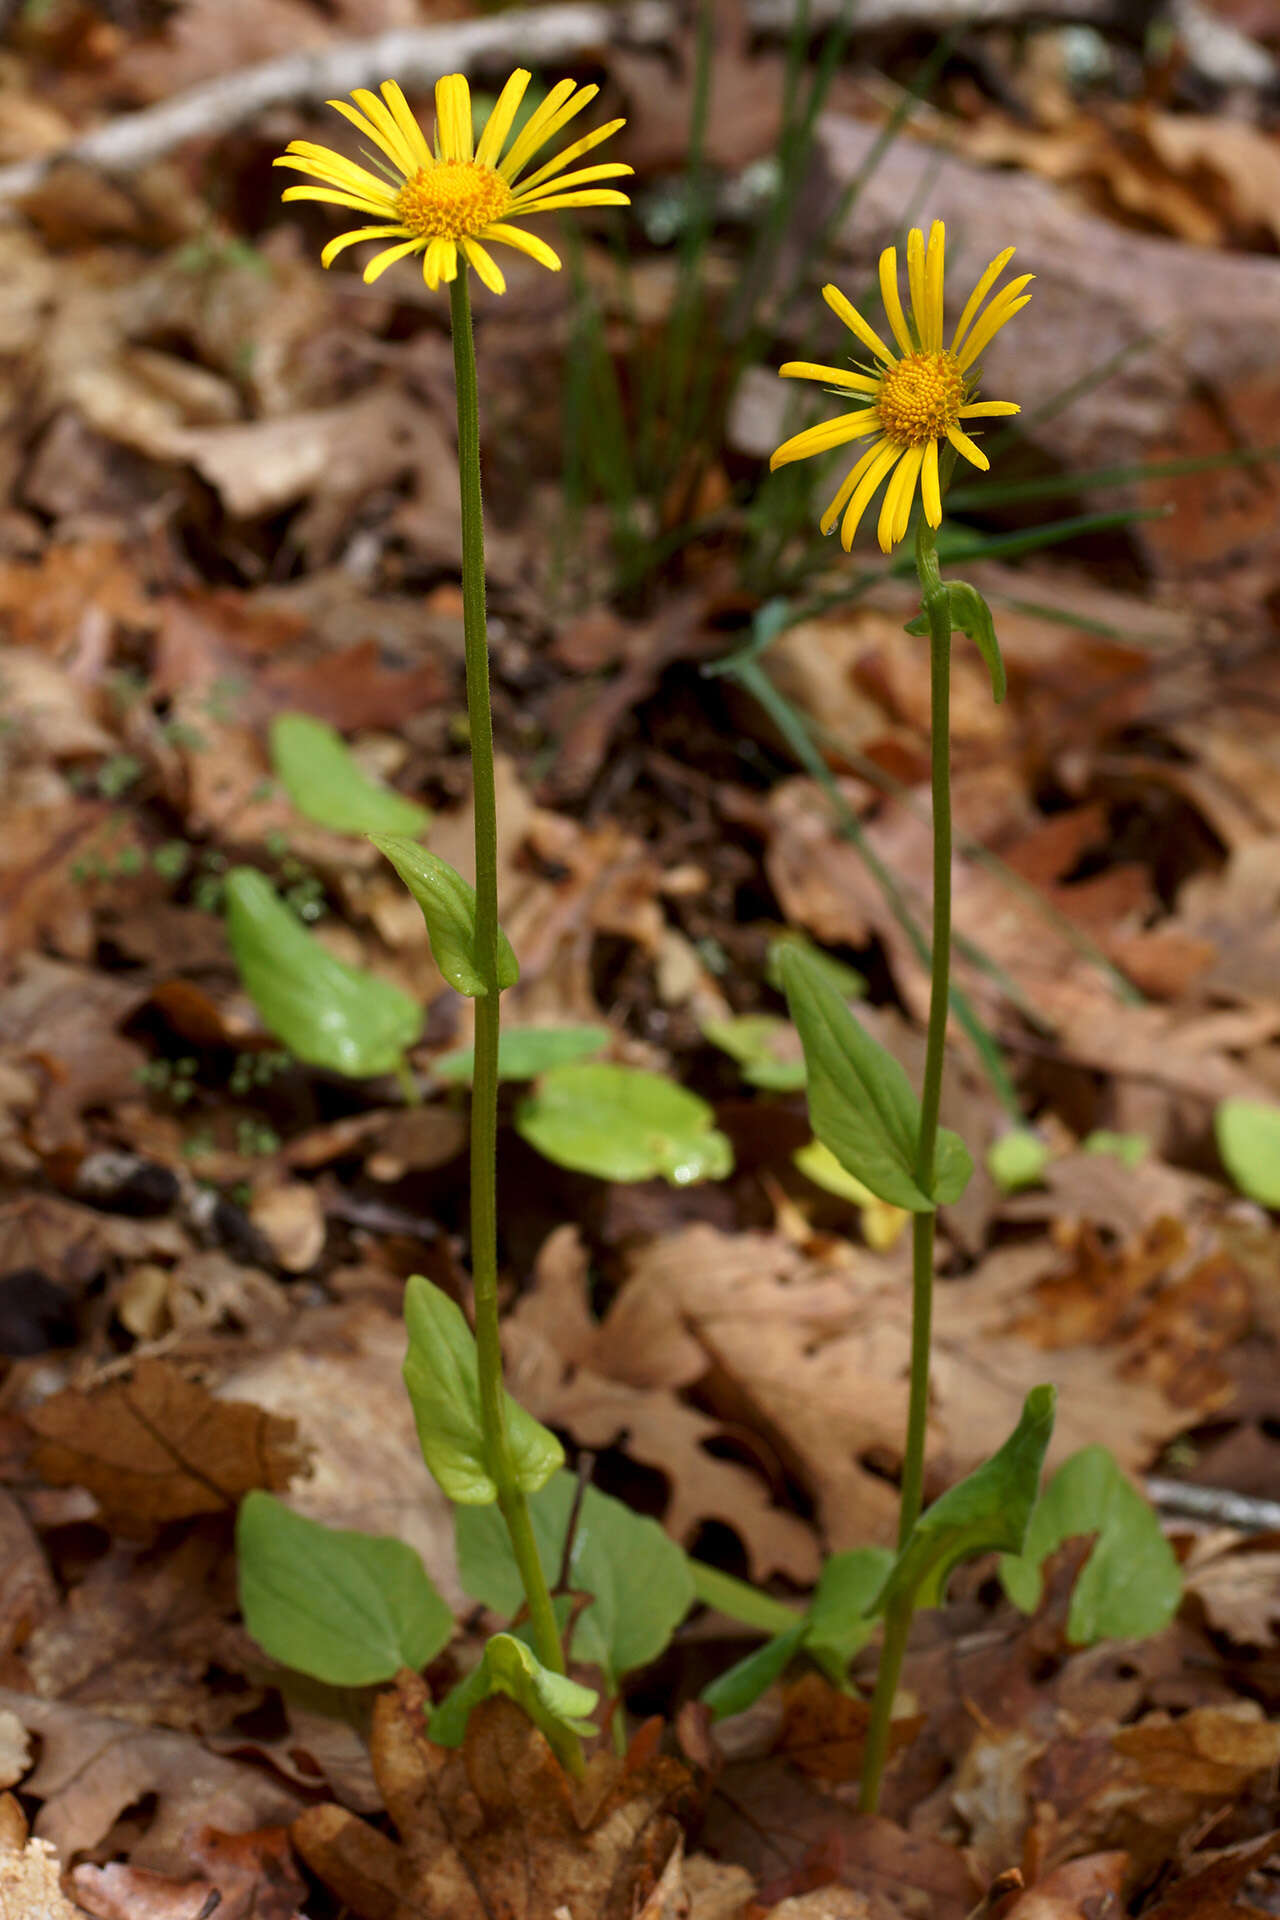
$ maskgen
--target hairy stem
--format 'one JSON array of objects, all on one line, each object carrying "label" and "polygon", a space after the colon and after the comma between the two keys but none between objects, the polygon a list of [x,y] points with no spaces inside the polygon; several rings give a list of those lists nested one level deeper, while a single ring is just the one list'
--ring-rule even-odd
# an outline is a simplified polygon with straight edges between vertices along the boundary
[{"label": "hairy stem", "polygon": [[[466,689],[474,792],[476,909],[476,957],[486,990],[476,997],[470,1156],[471,1254],[481,1406],[491,1472],[499,1488],[499,1503],[523,1583],[537,1654],[545,1667],[565,1672],[563,1649],[524,1494],[517,1481],[506,1421],[498,1304],[496,1175],[499,1002],[496,793],[485,601],[485,568],[476,364],[467,267],[462,261],[450,289],[452,338],[455,372],[461,506]],[[580,1772],[581,1755],[577,1740],[567,1735],[561,1761]]]},{"label": "hairy stem", "polygon": [[[939,572],[935,533],[921,516],[916,538],[916,565],[930,633],[932,819],[933,823],[933,915],[930,1004],[920,1123],[914,1172],[917,1183],[926,1194],[933,1189],[946,1034],[950,976],[952,831],[950,780],[950,674],[951,620],[949,602]],[[900,1496],[899,1548],[906,1544],[922,1508],[927,1425],[934,1268],[935,1212],[912,1215],[912,1330],[908,1421]],[[860,1808],[867,1813],[877,1810],[889,1745],[892,1710],[914,1611],[909,1595],[889,1606],[861,1780]]]}]

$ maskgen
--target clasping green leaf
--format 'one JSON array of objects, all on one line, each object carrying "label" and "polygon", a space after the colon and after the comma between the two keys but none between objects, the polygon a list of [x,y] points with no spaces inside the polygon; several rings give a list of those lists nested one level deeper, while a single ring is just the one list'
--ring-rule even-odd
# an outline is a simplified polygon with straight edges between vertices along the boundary
[{"label": "clasping green leaf", "polygon": [[258,870],[241,866],[229,873],[226,884],[226,921],[229,942],[245,988],[269,1029],[299,1060],[355,1079],[394,1071],[420,1035],[422,1018],[418,1004],[394,984],[341,962],[308,932]]},{"label": "clasping green leaf", "polygon": [[[966,634],[976,645],[988,669],[994,700],[998,705],[1004,700],[1006,692],[1006,675],[990,609],[982,594],[969,583],[958,581],[945,582],[952,627]],[[917,636],[926,635],[931,631],[927,612],[922,612],[905,625],[905,632]]]},{"label": "clasping green leaf", "polygon": [[[436,966],[449,985],[467,997],[484,996],[489,991],[476,954],[476,890],[448,864],[409,837],[400,834],[372,833],[368,837],[390,862],[422,910]],[[519,977],[518,963],[506,935],[498,930],[498,990],[513,986]]]},{"label": "clasping green leaf", "polygon": [[[459,1307],[439,1288],[418,1274],[408,1279],[404,1310],[410,1341],[403,1371],[425,1464],[449,1499],[459,1505],[486,1505],[498,1499],[501,1489],[491,1470],[482,1415],[475,1339]],[[565,1459],[558,1439],[507,1394],[505,1400],[507,1434],[518,1487],[528,1495],[543,1486]]]},{"label": "clasping green leaf", "polygon": [[921,1515],[896,1560],[875,1606],[881,1612],[901,1598],[916,1608],[941,1605],[950,1573],[963,1561],[993,1550],[1021,1554],[1038,1493],[1040,1477],[1054,1422],[1056,1389],[1048,1384],[1033,1388],[1026,1398],[1018,1426],[997,1452],[964,1480],[947,1491]]},{"label": "clasping green leaf", "polygon": [[599,1730],[588,1717],[597,1705],[598,1693],[542,1666],[528,1646],[512,1634],[498,1633],[488,1640],[480,1664],[459,1684],[430,1716],[429,1735],[436,1744],[452,1748],[461,1744],[471,1710],[497,1692],[512,1697],[554,1746],[564,1733],[589,1738]]},{"label": "clasping green leaf", "polygon": [[1004,1555],[999,1574],[1009,1598],[1026,1613],[1034,1611],[1041,1598],[1043,1561],[1069,1538],[1096,1534],[1094,1546],[1075,1583],[1068,1614],[1067,1639],[1074,1645],[1091,1645],[1103,1639],[1133,1639],[1157,1633],[1175,1616],[1181,1597],[1182,1581],[1177,1559],[1152,1508],[1125,1476],[1109,1449],[1095,1444],[1076,1452],[1059,1468],[1034,1509],[1020,1556]]},{"label": "clasping green leaf", "polygon": [[846,1169],[882,1200],[912,1212],[928,1212],[959,1197],[973,1169],[965,1144],[954,1133],[940,1128],[936,1152],[934,1192],[926,1195],[916,1181],[915,1159],[920,1120],[918,1101],[900,1064],[865,1033],[823,971],[798,947],[780,956],[780,972],[792,1017],[800,1033],[807,1068],[809,1113],[814,1132]]}]

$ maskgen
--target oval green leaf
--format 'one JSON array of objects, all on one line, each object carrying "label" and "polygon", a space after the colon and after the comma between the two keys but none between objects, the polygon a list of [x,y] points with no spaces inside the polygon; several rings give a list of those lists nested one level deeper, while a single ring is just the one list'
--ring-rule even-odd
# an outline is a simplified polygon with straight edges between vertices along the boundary
[{"label": "oval green leaf", "polygon": [[787,1022],[768,1014],[751,1014],[717,1020],[705,1020],[700,1024],[704,1038],[734,1059],[748,1083],[768,1091],[798,1091],[805,1086],[806,1072],[795,1029]]},{"label": "oval green leaf", "polygon": [[[407,836],[373,832],[368,837],[388,859],[422,910],[435,963],[446,982],[465,997],[481,997],[489,991],[476,954],[476,896],[474,887],[445,862]],[[498,990],[513,986],[519,977],[518,963],[506,935],[498,929]]]},{"label": "oval green leaf", "polygon": [[728,1176],[734,1160],[728,1139],[714,1127],[714,1113],[706,1102],[660,1074],[622,1065],[583,1063],[557,1068],[545,1074],[516,1112],[516,1129],[529,1144],[556,1164],[606,1180],[630,1182],[660,1177],[677,1186]]},{"label": "oval green leaf", "polygon": [[273,1659],[333,1686],[364,1686],[388,1680],[402,1667],[420,1669],[450,1641],[454,1624],[451,1610],[432,1584],[416,1551],[397,1538],[333,1529],[297,1513],[266,1491],[249,1492],[237,1515],[236,1544],[240,1606],[249,1633]]},{"label": "oval green leaf", "polygon": [[1068,1613],[1067,1638],[1073,1645],[1092,1645],[1104,1639],[1138,1639],[1161,1631],[1175,1615],[1183,1592],[1178,1561],[1151,1506],[1125,1476],[1109,1449],[1095,1444],[1079,1451],[1061,1465],[1032,1513],[1021,1555],[1001,1557],[1000,1576],[1008,1597],[1026,1613],[1034,1612],[1041,1598],[1043,1562],[1069,1538],[1096,1535],[1093,1548],[1076,1581]]},{"label": "oval green leaf", "polygon": [[[475,1339],[460,1309],[442,1290],[418,1274],[407,1281],[404,1312],[410,1341],[403,1371],[425,1464],[449,1499],[462,1506],[486,1505],[498,1500],[499,1486],[491,1471],[482,1413]],[[535,1493],[564,1462],[564,1451],[555,1436],[507,1394],[505,1400],[507,1433],[518,1486],[526,1493]]]},{"label": "oval green leaf", "polygon": [[1233,1097],[1220,1102],[1214,1117],[1215,1135],[1222,1160],[1239,1191],[1262,1206],[1280,1210],[1280,1106],[1245,1098]]},{"label": "oval green leaf", "polygon": [[337,730],[306,713],[290,712],[279,715],[272,724],[270,742],[273,767],[295,809],[324,827],[343,833],[418,835],[428,827],[432,816],[427,809],[372,779],[362,768]]},{"label": "oval green leaf", "polygon": [[[586,1058],[603,1050],[611,1042],[611,1031],[603,1025],[584,1024],[560,1027],[504,1028],[500,1034],[498,1071],[501,1081],[527,1081],[552,1068]],[[474,1070],[474,1048],[459,1048],[433,1061],[432,1070],[437,1079],[446,1083],[470,1083]]]},{"label": "oval green leaf", "polygon": [[246,990],[272,1034],[300,1060],[355,1079],[394,1071],[421,1033],[422,1015],[418,1004],[395,985],[338,960],[302,924],[257,869],[235,868],[226,881],[226,922],[229,942]]}]

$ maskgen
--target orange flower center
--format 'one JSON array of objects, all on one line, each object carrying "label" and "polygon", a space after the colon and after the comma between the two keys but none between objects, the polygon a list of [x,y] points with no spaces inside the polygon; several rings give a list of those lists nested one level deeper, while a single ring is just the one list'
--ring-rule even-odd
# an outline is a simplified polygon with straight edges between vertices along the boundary
[{"label": "orange flower center", "polygon": [[406,181],[395,201],[398,220],[413,233],[429,239],[442,238],[454,241],[476,235],[510,208],[512,191],[497,170],[476,161],[445,160],[423,169]]},{"label": "orange flower center", "polygon": [[902,447],[920,446],[943,435],[957,423],[964,398],[964,376],[954,355],[949,352],[915,352],[884,372],[876,404],[880,422],[887,439]]}]

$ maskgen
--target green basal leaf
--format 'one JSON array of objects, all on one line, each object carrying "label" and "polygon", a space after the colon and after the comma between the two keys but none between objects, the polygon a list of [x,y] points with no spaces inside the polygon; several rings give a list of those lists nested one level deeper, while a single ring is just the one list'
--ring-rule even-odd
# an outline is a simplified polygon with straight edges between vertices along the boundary
[{"label": "green basal leaf", "polygon": [[[410,1277],[405,1293],[405,1317],[410,1341],[403,1371],[425,1464],[449,1499],[460,1506],[484,1505],[496,1501],[500,1489],[490,1470],[482,1413],[475,1339],[459,1307],[440,1289],[420,1275]],[[507,1433],[518,1485],[526,1494],[536,1492],[564,1462],[563,1449],[556,1438],[508,1394],[505,1398]]]},{"label": "green basal leaf", "polygon": [[913,1169],[919,1118],[918,1103],[903,1068],[862,1030],[838,993],[804,953],[795,948],[781,956],[781,975],[790,1010],[803,1044],[808,1076],[808,1107],[814,1132],[848,1171],[880,1199],[913,1212],[931,1211],[936,1203],[917,1186]]},{"label": "green basal leaf", "polygon": [[1034,1185],[1039,1181],[1050,1158],[1050,1149],[1032,1129],[1016,1128],[1004,1134],[992,1143],[986,1154],[986,1167],[997,1185],[1004,1193],[1013,1193]]},{"label": "green basal leaf", "polygon": [[1139,1134],[1126,1134],[1098,1128],[1081,1141],[1080,1152],[1105,1155],[1118,1159],[1130,1171],[1140,1165],[1150,1151],[1151,1143],[1146,1136]]},{"label": "green basal leaf", "polygon": [[258,870],[243,867],[232,870],[226,881],[226,922],[229,942],[245,988],[269,1030],[299,1060],[355,1079],[394,1071],[421,1033],[422,1015],[418,1004],[395,985],[339,961],[306,929]]},{"label": "green basal leaf", "polygon": [[271,726],[272,765],[294,807],[309,819],[335,831],[353,834],[383,833],[416,836],[430,826],[430,811],[369,777],[335,729],[306,713],[290,712],[279,715]]},{"label": "green basal leaf", "polygon": [[[557,1027],[503,1028],[499,1042],[499,1078],[508,1081],[530,1080],[553,1067],[571,1063],[602,1051],[612,1040],[611,1030],[601,1025],[582,1025]],[[474,1050],[468,1046],[443,1055],[433,1062],[432,1070],[436,1078],[447,1083],[470,1083],[474,1070]]]},{"label": "green basal leaf", "polygon": [[[445,982],[467,997],[481,997],[488,991],[476,957],[476,897],[474,887],[445,862],[408,837],[380,832],[368,836],[395,868],[400,878],[422,909],[435,962]],[[504,932],[498,931],[498,980],[500,991],[514,985],[520,975],[517,961]]]},{"label": "green basal leaf", "polygon": [[731,1056],[740,1067],[744,1078],[749,1084],[771,1091],[798,1091],[805,1086],[806,1072],[795,1030],[790,1024],[772,1015],[756,1014],[701,1022],[701,1031],[706,1040]]},{"label": "green basal leaf", "polygon": [[1056,1393],[1053,1386],[1034,1387],[1026,1398],[1018,1427],[997,1452],[922,1514],[897,1558],[877,1603],[882,1612],[897,1598],[911,1596],[915,1607],[940,1606],[950,1574],[960,1562],[993,1550],[1020,1555],[1037,1496],[1040,1476],[1053,1425]]},{"label": "green basal leaf", "polygon": [[[572,1638],[572,1658],[601,1668],[614,1691],[623,1675],[658,1658],[694,1602],[694,1585],[685,1554],[656,1521],[634,1514],[626,1505],[589,1485],[583,1491],[571,1554],[568,1582],[575,1593],[590,1594],[592,1603],[578,1612]],[[523,1591],[500,1514],[493,1507],[460,1509],[455,1518],[459,1575],[466,1592],[496,1612],[514,1616],[522,1605]],[[539,1555],[551,1587],[559,1580],[565,1540],[577,1493],[576,1478],[565,1472],[555,1474],[528,1503]]]},{"label": "green basal leaf", "polygon": [[529,1144],[556,1164],[606,1180],[631,1182],[660,1177],[677,1186],[726,1177],[734,1165],[730,1143],[714,1126],[714,1113],[707,1103],[664,1076],[641,1069],[604,1063],[579,1063],[548,1071],[516,1109],[516,1129]]},{"label": "green basal leaf", "polygon": [[784,955],[791,951],[799,951],[825,976],[832,987],[846,1001],[864,998],[868,987],[865,977],[858,971],[817,946],[798,930],[789,930],[772,939],[767,948],[765,972],[766,982],[778,993],[784,992],[781,967]]},{"label": "green basal leaf", "polygon": [[402,1667],[419,1670],[450,1641],[454,1624],[451,1610],[432,1584],[416,1551],[398,1539],[334,1529],[298,1514],[268,1492],[252,1491],[242,1501],[236,1521],[236,1549],[240,1605],[248,1632],[273,1659],[333,1686],[364,1686],[389,1679]]},{"label": "green basal leaf", "polygon": [[803,1619],[793,1628],[765,1642],[706,1686],[699,1697],[717,1719],[744,1712],[778,1680],[803,1646],[807,1629]]},{"label": "green basal leaf", "polygon": [[[976,645],[988,669],[995,703],[1002,703],[1006,692],[1006,675],[990,609],[982,595],[969,583],[954,581],[945,583],[953,628],[966,634]],[[923,611],[906,624],[905,631],[918,637],[929,635],[930,629],[927,611]]]},{"label": "green basal leaf", "polygon": [[1075,1584],[1068,1615],[1067,1638],[1073,1645],[1090,1645],[1102,1640],[1146,1637],[1163,1629],[1175,1615],[1182,1595],[1182,1578],[1175,1555],[1151,1506],[1128,1480],[1108,1448],[1095,1444],[1075,1453],[1059,1468],[1032,1513],[1021,1555],[1002,1557],[999,1572],[1007,1595],[1023,1612],[1034,1612],[1041,1599],[1043,1562],[1068,1539],[1095,1534],[1094,1547]]},{"label": "green basal leaf", "polygon": [[499,1633],[487,1642],[481,1662],[430,1716],[429,1736],[438,1746],[455,1747],[461,1744],[471,1710],[497,1692],[509,1695],[552,1742],[563,1731],[587,1738],[599,1731],[589,1717],[598,1701],[596,1692],[542,1666],[530,1648],[512,1634]]},{"label": "green basal leaf", "polygon": [[796,1656],[805,1653],[818,1664],[834,1686],[845,1684],[848,1661],[871,1638],[876,1626],[876,1603],[895,1560],[889,1549],[870,1547],[832,1556],[824,1566],[808,1612],[798,1623],[776,1635],[714,1680],[699,1696],[717,1718],[744,1711],[772,1685]]},{"label": "green basal leaf", "polygon": [[1236,1096],[1223,1100],[1217,1108],[1214,1119],[1215,1135],[1222,1160],[1239,1191],[1262,1206],[1274,1209],[1280,1208],[1280,1106]]}]

